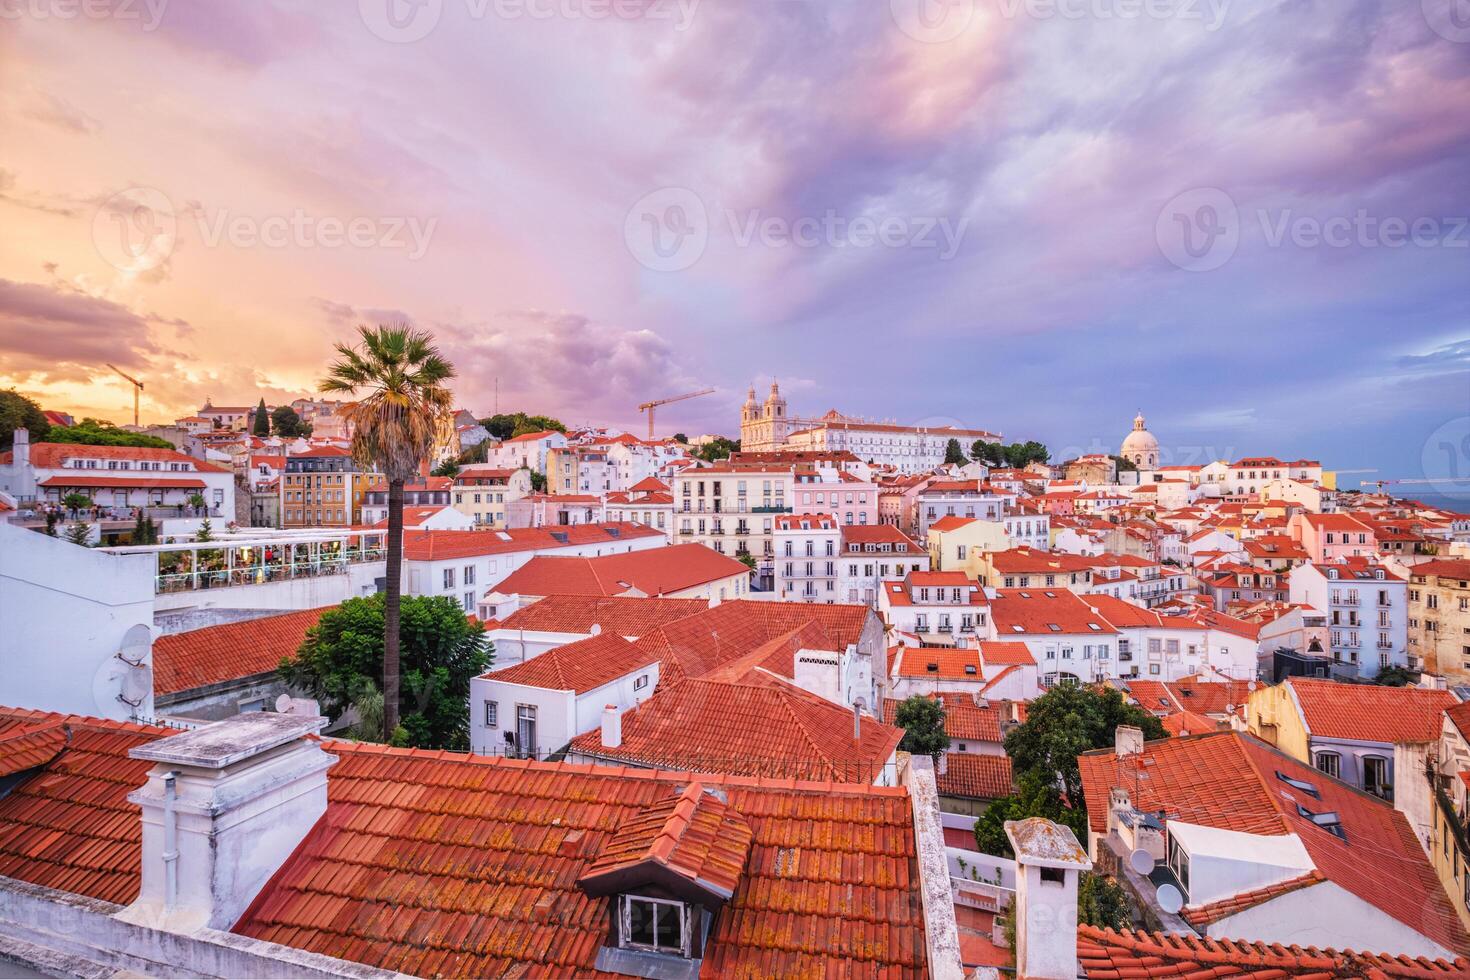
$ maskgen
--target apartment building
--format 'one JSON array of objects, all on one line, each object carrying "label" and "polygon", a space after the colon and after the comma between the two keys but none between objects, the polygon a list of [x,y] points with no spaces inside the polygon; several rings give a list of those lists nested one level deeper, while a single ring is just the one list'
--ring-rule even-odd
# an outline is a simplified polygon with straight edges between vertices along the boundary
[{"label": "apartment building", "polygon": [[1384,668],[1409,666],[1408,635],[1410,616],[1407,580],[1373,559],[1359,558],[1333,563],[1308,563],[1289,572],[1289,600],[1326,612],[1328,622],[1330,654],[1334,662],[1334,673],[1372,677]]},{"label": "apartment building", "polygon": [[1288,531],[1292,539],[1306,551],[1312,561],[1319,562],[1358,557],[1371,557],[1377,554],[1378,548],[1375,530],[1371,525],[1348,514],[1328,514],[1300,513],[1292,516],[1288,523]]},{"label": "apartment building", "polygon": [[282,528],[316,527],[349,527],[363,523],[361,509],[368,490],[382,479],[382,475],[361,470],[347,450],[333,446],[321,446],[287,457],[281,480],[282,508]]},{"label": "apartment building", "polygon": [[979,641],[990,637],[989,616],[990,610],[985,590],[980,583],[961,572],[910,571],[901,581],[883,581],[878,604],[879,612],[895,631],[913,635],[923,646],[944,647],[975,646]]},{"label": "apartment building", "polygon": [[915,538],[927,541],[930,526],[944,517],[976,518],[991,522],[1000,522],[1007,511],[1015,503],[1016,495],[984,484],[978,479],[956,480],[932,480],[917,493]]},{"label": "apartment building", "polygon": [[841,546],[841,531],[837,521],[831,514],[793,514],[775,516],[773,538],[775,547],[774,580],[776,596],[784,601],[836,603],[841,595],[839,588],[838,553]]},{"label": "apartment building", "polygon": [[733,556],[750,555],[757,561],[757,574],[761,589],[774,587],[774,532],[776,516],[791,513],[795,482],[795,467],[741,466],[728,463],[711,467],[691,468],[675,476],[673,483],[675,516],[675,542],[701,542],[717,551]]},{"label": "apartment building", "polygon": [[1413,566],[1410,570],[1407,617],[1408,621],[1407,645],[1410,664],[1444,678],[1452,685],[1470,683],[1470,559],[1439,559]]},{"label": "apartment building", "polygon": [[919,544],[892,525],[882,524],[873,526],[842,526],[838,568],[838,593],[842,597],[839,601],[851,604],[862,603],[876,608],[883,581],[904,577],[910,572],[926,572],[932,569],[930,557]]},{"label": "apartment building", "polygon": [[1247,457],[1230,464],[1223,476],[1224,492],[1229,495],[1254,498],[1259,496],[1262,489],[1278,481],[1291,480],[1315,485],[1323,482],[1323,470],[1320,462],[1312,460],[1301,460],[1284,462],[1274,457]]},{"label": "apartment building", "polygon": [[463,466],[454,478],[450,505],[470,518],[477,527],[500,528],[508,526],[507,504],[528,496],[532,488],[530,471],[526,469],[510,469],[478,464]]}]

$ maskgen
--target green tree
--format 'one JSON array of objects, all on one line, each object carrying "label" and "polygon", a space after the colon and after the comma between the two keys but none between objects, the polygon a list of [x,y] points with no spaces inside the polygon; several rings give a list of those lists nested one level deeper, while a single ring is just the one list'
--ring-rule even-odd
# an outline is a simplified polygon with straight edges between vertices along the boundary
[{"label": "green tree", "polygon": [[1093,872],[1083,872],[1079,880],[1078,899],[1079,923],[1101,928],[1120,930],[1132,927],[1133,909],[1126,892],[1113,878]]},{"label": "green tree", "polygon": [[270,418],[266,408],[265,400],[261,398],[257,408],[253,414],[252,422],[254,435],[258,437],[267,437],[270,433]]},{"label": "green tree", "polygon": [[112,422],[88,417],[73,426],[52,426],[46,437],[48,442],[58,443],[167,449],[174,449],[173,444],[164,439],[118,428]]},{"label": "green tree", "polygon": [[1118,473],[1132,472],[1136,472],[1138,468],[1133,462],[1125,457],[1116,455],[1111,457],[1116,465]]},{"label": "green tree", "polygon": [[694,455],[708,462],[715,462],[729,457],[732,453],[740,451],[740,442],[720,436],[701,446]]},{"label": "green tree", "polygon": [[1004,455],[1007,467],[1018,469],[1023,468],[1033,462],[1049,462],[1050,455],[1049,451],[1043,444],[1033,441],[1022,443],[1014,443],[1004,447]]},{"label": "green tree", "polygon": [[431,471],[431,476],[453,478],[460,472],[461,465],[458,459],[447,459],[442,463]]},{"label": "green tree", "polygon": [[1005,465],[1004,447],[999,443],[993,443],[982,440],[976,440],[972,445],[970,452],[971,458],[992,467],[998,468]]},{"label": "green tree", "polygon": [[206,498],[201,494],[196,492],[188,495],[187,500],[187,505],[197,513],[206,509],[207,503]]},{"label": "green tree", "polygon": [[950,739],[945,730],[945,712],[942,704],[937,700],[921,695],[913,695],[899,704],[895,714],[895,724],[904,730],[905,734],[899,746],[900,750],[919,755],[936,756],[949,748]]},{"label": "green tree", "polygon": [[1056,785],[1032,775],[1021,778],[1014,794],[992,801],[976,821],[974,831],[977,849],[983,853],[1010,858],[1013,854],[1004,826],[1006,821],[1024,819],[1030,817],[1042,817],[1072,828],[1081,840],[1086,838],[1085,814],[1068,807]]},{"label": "green tree", "polygon": [[678,443],[685,445],[687,445],[689,441],[687,434],[680,432],[673,434],[673,440]]},{"label": "green tree", "polygon": [[93,499],[85,493],[74,491],[66,494],[60,502],[63,508],[74,515],[91,509],[93,505]]},{"label": "green tree", "polygon": [[151,516],[146,514],[143,509],[139,508],[131,538],[131,543],[135,545],[143,545],[156,544],[158,536],[157,527]]},{"label": "green tree", "polygon": [[[468,701],[470,680],[486,671],[494,658],[483,624],[468,618],[458,603],[447,596],[401,598],[398,644],[403,678],[396,712],[409,745],[422,748],[465,750],[469,743]],[[383,695],[385,680],[386,594],[346,600],[339,608],[326,612],[308,632],[295,657],[283,660],[278,672],[285,682],[317,699],[330,718],[337,719],[350,705],[370,705],[373,694]],[[372,737],[393,739],[400,725],[385,723],[391,705],[384,702],[378,712],[379,721]]]},{"label": "green tree", "polygon": [[0,391],[0,452],[7,451],[13,447],[14,432],[22,428],[26,429],[33,444],[47,439],[51,427],[38,403],[12,389]]},{"label": "green tree", "polygon": [[1397,687],[1405,687],[1417,685],[1420,676],[1415,672],[1405,667],[1397,666],[1390,666],[1380,669],[1375,678],[1375,683],[1380,686]]},{"label": "green tree", "polygon": [[319,386],[321,391],[350,395],[354,400],[341,411],[354,429],[352,451],[357,462],[384,474],[389,485],[383,668],[384,730],[391,733],[398,726],[400,715],[400,619],[403,534],[404,482],[415,478],[423,461],[448,442],[453,432],[453,398],[446,384],[456,374],[451,364],[442,357],[429,334],[402,326],[359,327],[359,345],[336,344],[338,356]]},{"label": "green tree", "polygon": [[479,421],[497,439],[502,441],[516,436],[534,432],[551,431],[566,432],[566,426],[560,421],[554,418],[542,415],[529,415],[523,412],[506,414],[498,414]]},{"label": "green tree", "polygon": [[84,522],[75,522],[68,527],[64,538],[72,544],[85,547],[89,545],[91,530],[91,525]]},{"label": "green tree", "polygon": [[212,528],[211,521],[206,517],[200,524],[198,529],[195,534],[194,538],[195,542],[203,543],[213,541]]},{"label": "green tree", "polygon": [[282,405],[271,411],[271,425],[276,435],[286,439],[292,439],[309,434],[309,428],[306,427],[293,407],[289,405]]},{"label": "green tree", "polygon": [[944,464],[963,464],[968,461],[958,439],[952,438],[947,441]]},{"label": "green tree", "polygon": [[543,493],[546,491],[547,481],[545,474],[527,467],[521,467],[528,472],[533,493]]},{"label": "green tree", "polygon": [[1114,745],[1116,728],[1122,724],[1141,728],[1146,740],[1162,739],[1168,735],[1159,719],[1138,706],[1126,703],[1120,690],[1063,684],[1052,688],[1028,706],[1026,722],[1012,729],[1006,736],[1005,747],[1019,783],[1031,776],[1041,784],[1058,786],[1077,811],[1082,811],[1085,805],[1077,757],[1081,753]]}]

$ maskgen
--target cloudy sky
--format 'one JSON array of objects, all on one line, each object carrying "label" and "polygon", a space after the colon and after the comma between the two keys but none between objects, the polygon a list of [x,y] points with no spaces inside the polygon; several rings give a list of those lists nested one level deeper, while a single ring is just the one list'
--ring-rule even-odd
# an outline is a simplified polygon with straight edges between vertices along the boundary
[{"label": "cloudy sky", "polygon": [[830,409],[912,423],[954,421],[1068,449],[1115,447],[1140,408],[1175,462],[1264,452],[1408,477],[1470,462],[1470,7],[1462,0],[551,0],[0,0],[0,380],[59,408],[126,421],[132,395],[107,362],[145,379],[147,419],[309,392],[332,348],[360,322],[407,320],[433,330],[460,370],[459,401],[481,413],[521,408],[577,421],[637,426],[637,402],[709,385],[718,393],[665,410],[666,431],[732,431],[747,385],[779,378],[797,415]]}]

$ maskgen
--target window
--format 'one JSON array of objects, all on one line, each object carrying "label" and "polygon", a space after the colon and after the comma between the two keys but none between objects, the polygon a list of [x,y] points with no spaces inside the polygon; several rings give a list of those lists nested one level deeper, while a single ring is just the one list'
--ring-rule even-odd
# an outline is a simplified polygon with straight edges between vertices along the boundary
[{"label": "window", "polygon": [[635,691],[643,689],[647,687],[649,679],[647,673],[636,678],[634,687]]},{"label": "window", "polygon": [[498,702],[490,701],[484,701],[484,723],[487,728],[498,728]]},{"label": "window", "polygon": [[1392,788],[1389,778],[1389,759],[1379,756],[1365,756],[1362,761],[1363,767],[1363,787],[1365,791],[1382,798],[1391,798]]},{"label": "window", "polygon": [[1174,838],[1170,835],[1167,852],[1167,865],[1187,897],[1189,889],[1189,856]]},{"label": "window", "polygon": [[455,587],[455,570],[452,568],[447,568],[443,570],[443,587],[446,589],[451,589]]},{"label": "window", "polygon": [[1040,873],[1040,881],[1044,884],[1050,884],[1063,885],[1065,882],[1065,869],[1048,867],[1043,866],[1039,869]]},{"label": "window", "polygon": [[1340,754],[1333,752],[1319,752],[1316,757],[1316,769],[1334,778],[1339,778],[1340,768]]},{"label": "window", "polygon": [[687,957],[689,948],[689,909],[684,903],[633,895],[622,895],[620,899],[620,918],[619,945],[625,948],[642,949]]},{"label": "window", "polygon": [[468,586],[475,584],[475,568],[472,564],[463,568],[463,585]]},{"label": "window", "polygon": [[536,718],[537,710],[535,705],[517,705],[517,746],[522,757],[530,757],[536,750]]}]

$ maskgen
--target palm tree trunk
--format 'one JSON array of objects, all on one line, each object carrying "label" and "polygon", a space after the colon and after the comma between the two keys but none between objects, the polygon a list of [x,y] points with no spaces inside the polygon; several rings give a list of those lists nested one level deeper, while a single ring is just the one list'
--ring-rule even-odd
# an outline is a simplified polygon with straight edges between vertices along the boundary
[{"label": "palm tree trunk", "polygon": [[399,722],[400,688],[400,608],[403,529],[404,480],[398,479],[389,481],[388,512],[388,530],[386,564],[385,625],[385,642],[383,666],[384,707],[383,711],[384,741],[390,739]]}]

